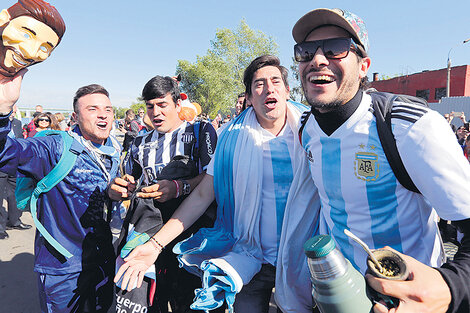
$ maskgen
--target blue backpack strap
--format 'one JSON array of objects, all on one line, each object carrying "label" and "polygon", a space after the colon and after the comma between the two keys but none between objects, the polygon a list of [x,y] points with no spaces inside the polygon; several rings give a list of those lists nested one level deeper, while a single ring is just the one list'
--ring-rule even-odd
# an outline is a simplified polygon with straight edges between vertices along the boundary
[{"label": "blue backpack strap", "polygon": [[196,139],[195,145],[195,149],[199,150],[199,134],[200,122],[198,121],[193,124],[194,130],[195,139]]},{"label": "blue backpack strap", "polygon": [[38,182],[31,196],[30,203],[31,212],[36,228],[48,243],[52,245],[56,250],[67,258],[74,256],[67,250],[56,240],[55,240],[40,222],[37,215],[37,201],[40,195],[49,191],[63,179],[71,170],[74,165],[77,158],[77,154],[71,152],[70,149],[74,140],[67,132],[61,131],[43,131],[38,133],[39,136],[55,135],[58,134],[62,137],[64,146],[62,154],[58,162],[51,171],[51,172]]},{"label": "blue backpack strap", "polygon": [[195,161],[197,165],[198,170],[199,168],[199,141],[200,123],[201,125],[200,121],[196,121],[193,125],[193,130],[195,138],[195,143],[192,149],[191,158],[192,156],[193,161]]}]

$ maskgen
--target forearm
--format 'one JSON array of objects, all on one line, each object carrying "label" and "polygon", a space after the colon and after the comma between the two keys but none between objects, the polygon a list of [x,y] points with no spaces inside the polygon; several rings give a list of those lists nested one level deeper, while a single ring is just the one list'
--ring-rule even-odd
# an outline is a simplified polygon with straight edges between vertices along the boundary
[{"label": "forearm", "polygon": [[[205,176],[205,172],[200,173],[200,174],[193,178],[185,180],[190,184],[190,192],[192,193],[200,183],[204,177]],[[177,181],[179,188],[179,193],[181,196],[182,192],[183,184],[181,180],[177,180]]]},{"label": "forearm", "polygon": [[185,230],[191,226],[206,210],[215,198],[213,186],[213,177],[210,175],[198,175],[201,177],[197,186],[191,193],[182,203],[174,213],[170,219],[154,237],[159,243],[165,246],[177,237]]}]

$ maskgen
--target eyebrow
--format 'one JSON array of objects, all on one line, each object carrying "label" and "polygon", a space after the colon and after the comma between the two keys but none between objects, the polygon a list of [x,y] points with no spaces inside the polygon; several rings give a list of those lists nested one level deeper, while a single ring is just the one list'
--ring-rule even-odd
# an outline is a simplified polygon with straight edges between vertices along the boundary
[{"label": "eyebrow", "polygon": [[[27,30],[33,34],[33,35],[37,36],[37,33],[33,30],[27,27],[23,26],[22,27],[22,28]],[[55,47],[51,42],[47,41],[46,43],[50,45],[53,49]]]},{"label": "eyebrow", "polygon": [[22,28],[27,30],[36,36],[37,34],[35,31],[27,27],[23,26]]},{"label": "eyebrow", "polygon": [[277,75],[275,75],[271,76],[266,78],[266,77],[256,79],[255,81],[254,79],[254,82],[263,81],[277,79],[282,79],[281,77]]}]

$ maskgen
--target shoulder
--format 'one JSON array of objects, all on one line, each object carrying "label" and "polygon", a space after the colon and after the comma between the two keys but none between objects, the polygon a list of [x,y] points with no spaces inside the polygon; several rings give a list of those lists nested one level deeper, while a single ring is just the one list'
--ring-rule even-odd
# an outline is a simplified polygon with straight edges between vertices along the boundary
[{"label": "shoulder", "polygon": [[132,144],[133,147],[139,147],[139,146],[148,142],[151,141],[153,135],[155,131],[156,130],[152,130],[152,131],[137,135],[134,140]]}]

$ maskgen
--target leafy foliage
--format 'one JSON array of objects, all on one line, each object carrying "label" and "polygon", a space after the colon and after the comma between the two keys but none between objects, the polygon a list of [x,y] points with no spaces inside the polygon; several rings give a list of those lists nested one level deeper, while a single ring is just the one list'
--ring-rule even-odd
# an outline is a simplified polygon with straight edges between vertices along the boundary
[{"label": "leafy foliage", "polygon": [[[303,91],[301,86],[300,75],[298,69],[298,63],[292,56],[292,63],[290,67],[289,68],[293,78],[291,81],[290,85],[290,95],[293,100],[307,104],[307,102],[304,96]],[[293,84],[292,82],[293,79]]]},{"label": "leafy foliage", "polygon": [[243,78],[243,73],[245,69],[254,58],[266,54],[278,55],[278,46],[272,37],[266,35],[262,32],[251,29],[247,24],[243,19],[235,30],[225,29],[217,29],[215,38],[211,42],[211,47],[204,56],[197,56],[196,62],[192,63],[186,60],[178,60],[176,74],[182,74],[182,79],[180,86],[182,91],[188,94],[191,101],[196,102],[200,104],[204,112],[214,116],[220,111],[227,114],[234,104],[238,94],[244,91]]}]

